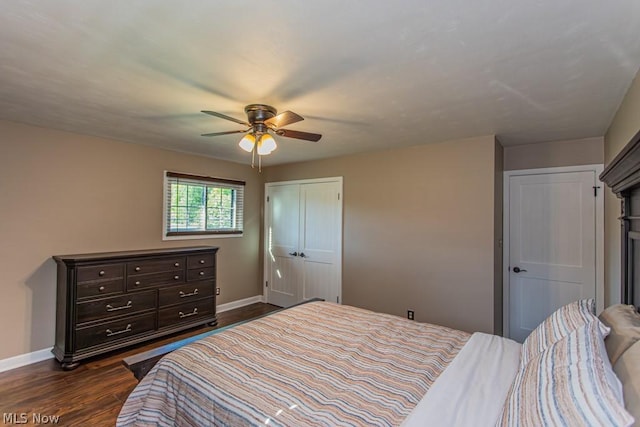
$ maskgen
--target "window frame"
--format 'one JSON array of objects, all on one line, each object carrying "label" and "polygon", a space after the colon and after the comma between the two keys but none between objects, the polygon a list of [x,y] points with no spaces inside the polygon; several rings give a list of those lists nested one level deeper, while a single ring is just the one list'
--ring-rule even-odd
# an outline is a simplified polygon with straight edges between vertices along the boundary
[{"label": "window frame", "polygon": [[[163,197],[162,228],[162,240],[179,240],[242,237],[244,233],[244,194],[246,185],[245,181],[243,181],[177,172],[164,170],[163,175]],[[205,192],[207,186],[212,187],[212,183],[226,185],[224,188],[234,187],[240,194],[236,196],[233,209],[239,210],[239,221],[241,224],[241,229],[235,230],[230,229],[216,230],[193,230],[169,231],[170,199],[170,187],[171,183],[174,179],[192,181],[205,185]],[[205,225],[206,223],[206,207],[205,209]],[[236,203],[240,203],[240,208],[237,207]]]}]

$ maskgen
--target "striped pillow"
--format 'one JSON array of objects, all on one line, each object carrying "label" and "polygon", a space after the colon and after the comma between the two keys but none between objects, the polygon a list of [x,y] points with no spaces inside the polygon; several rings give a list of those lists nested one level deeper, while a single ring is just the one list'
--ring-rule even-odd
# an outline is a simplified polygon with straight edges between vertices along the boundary
[{"label": "striped pillow", "polygon": [[625,410],[619,381],[613,372],[607,357],[602,334],[597,322],[590,322],[580,327],[536,356],[517,374],[507,397],[502,415],[497,424],[499,426],[627,426],[633,424],[633,417]]},{"label": "striped pillow", "polygon": [[609,328],[602,324],[595,315],[595,299],[583,299],[568,304],[560,308],[553,313],[534,329],[528,337],[524,341],[521,354],[521,368],[525,365],[534,357],[546,349],[554,343],[570,334],[574,330],[583,325],[594,321],[598,322],[603,335],[607,336],[609,332]]}]

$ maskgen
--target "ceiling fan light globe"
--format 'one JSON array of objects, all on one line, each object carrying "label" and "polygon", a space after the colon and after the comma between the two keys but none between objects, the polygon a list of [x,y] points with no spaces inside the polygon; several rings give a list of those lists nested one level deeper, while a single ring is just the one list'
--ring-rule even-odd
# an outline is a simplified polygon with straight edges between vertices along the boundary
[{"label": "ceiling fan light globe", "polygon": [[[277,148],[277,145],[275,140],[272,136],[268,134],[264,134],[260,139],[260,143],[258,147],[259,152],[261,150],[267,154],[271,153],[273,151]],[[260,154],[263,155],[265,154]]]},{"label": "ceiling fan light globe", "polygon": [[248,152],[250,152],[253,150],[255,142],[255,136],[251,134],[248,134],[243,137],[239,143],[239,146],[244,150]]},{"label": "ceiling fan light globe", "polygon": [[268,150],[262,142],[262,139],[260,139],[257,143],[257,153],[261,156],[267,155],[270,154],[271,151]]}]

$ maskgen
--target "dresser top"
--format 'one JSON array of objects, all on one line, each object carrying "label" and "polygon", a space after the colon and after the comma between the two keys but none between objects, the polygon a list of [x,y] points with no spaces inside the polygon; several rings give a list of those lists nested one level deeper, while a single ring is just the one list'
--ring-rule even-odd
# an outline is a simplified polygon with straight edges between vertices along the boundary
[{"label": "dresser top", "polygon": [[121,258],[142,257],[149,257],[163,255],[196,253],[210,251],[217,251],[219,247],[211,246],[193,246],[189,247],[168,248],[156,249],[136,250],[113,252],[61,255],[54,255],[52,258],[57,262],[69,263],[80,262],[108,260],[112,260]]}]

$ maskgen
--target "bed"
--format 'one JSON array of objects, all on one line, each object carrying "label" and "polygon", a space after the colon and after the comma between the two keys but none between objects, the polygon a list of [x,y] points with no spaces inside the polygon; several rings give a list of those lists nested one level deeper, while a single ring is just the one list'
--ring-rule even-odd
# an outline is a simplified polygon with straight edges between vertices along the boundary
[{"label": "bed", "polygon": [[640,317],[633,298],[640,293],[635,265],[640,265],[640,251],[633,250],[636,239],[640,242],[640,215],[634,215],[633,209],[640,209],[640,147],[638,135],[600,176],[624,201],[623,230],[623,304],[615,304],[596,317],[594,300],[580,300],[564,306],[547,318],[520,344],[502,337],[480,333],[470,333],[329,302],[311,301],[201,338],[167,352],[151,354],[137,375],[141,380],[124,405],[118,417],[117,426],[260,426],[485,426],[630,426],[640,417]]}]

